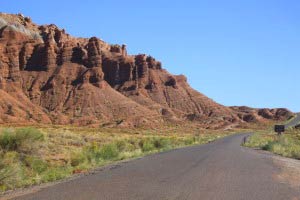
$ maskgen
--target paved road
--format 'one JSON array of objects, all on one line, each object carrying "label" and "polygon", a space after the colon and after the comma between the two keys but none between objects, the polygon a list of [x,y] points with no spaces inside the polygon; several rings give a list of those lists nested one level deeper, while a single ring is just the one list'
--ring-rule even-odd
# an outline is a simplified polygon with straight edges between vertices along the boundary
[{"label": "paved road", "polygon": [[287,128],[290,127],[295,127],[295,126],[300,124],[300,113],[297,113],[295,118],[284,126]]},{"label": "paved road", "polygon": [[275,178],[276,174],[280,173],[280,168],[272,160],[272,155],[267,154],[241,147],[240,145],[243,139],[247,134],[240,134],[227,137],[206,145],[190,147],[149,156],[136,160],[109,167],[93,175],[83,177],[67,182],[55,185],[32,194],[18,198],[20,200],[129,200],[286,200],[291,199],[296,200],[300,195],[300,190],[294,189],[285,183],[281,183]]}]

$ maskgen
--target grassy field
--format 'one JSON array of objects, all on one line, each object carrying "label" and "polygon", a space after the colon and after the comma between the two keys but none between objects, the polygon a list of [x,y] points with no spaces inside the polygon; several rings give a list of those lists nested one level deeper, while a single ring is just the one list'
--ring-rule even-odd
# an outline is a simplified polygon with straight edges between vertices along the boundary
[{"label": "grassy field", "polygon": [[140,129],[94,128],[66,127],[41,127],[35,128],[31,127],[7,128],[0,128],[0,191],[3,192],[9,190],[30,186],[62,179],[78,173],[83,173],[89,170],[115,161],[138,157],[153,153],[186,146],[206,143],[233,133],[228,131],[216,132],[218,131],[207,131],[195,129],[189,129],[174,127],[164,128],[163,131],[159,129],[144,130]]},{"label": "grassy field", "polygon": [[248,147],[255,148],[257,148],[269,151],[274,153],[280,155],[287,157],[298,159],[300,159],[300,130],[298,129],[293,129],[291,128],[286,131],[286,133],[280,136],[279,136],[271,130],[262,132],[258,132],[251,136],[244,145]]}]

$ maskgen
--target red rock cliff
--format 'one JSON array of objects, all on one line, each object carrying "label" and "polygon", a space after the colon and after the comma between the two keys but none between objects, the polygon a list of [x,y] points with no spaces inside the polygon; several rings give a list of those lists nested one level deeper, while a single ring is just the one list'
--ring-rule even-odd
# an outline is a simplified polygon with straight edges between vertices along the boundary
[{"label": "red rock cliff", "polygon": [[63,30],[54,25],[39,26],[33,23],[30,18],[20,15],[12,15],[1,13],[0,19],[0,123],[24,123],[33,122],[63,124],[101,124],[114,123],[129,126],[134,126],[152,124],[160,124],[166,121],[171,122],[194,121],[208,127],[218,127],[233,124],[239,124],[245,122],[288,118],[291,113],[286,110],[279,112],[267,110],[254,110],[250,111],[236,108],[229,108],[216,103],[202,94],[192,89],[188,84],[185,75],[175,76],[162,69],[162,64],[149,55],[127,55],[126,45],[111,45],[95,37],[89,39],[72,37]]}]

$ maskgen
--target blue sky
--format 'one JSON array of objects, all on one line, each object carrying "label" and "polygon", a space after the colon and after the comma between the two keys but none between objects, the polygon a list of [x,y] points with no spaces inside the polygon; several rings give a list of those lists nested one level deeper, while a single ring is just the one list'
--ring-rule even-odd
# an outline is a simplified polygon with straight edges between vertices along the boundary
[{"label": "blue sky", "polygon": [[10,13],[21,13],[32,18],[36,23],[43,24],[53,23],[64,29],[72,35],[86,37],[96,36],[110,43],[126,43],[130,54],[144,53],[149,54],[162,61],[164,68],[175,74],[185,74],[188,78],[189,83],[196,89],[218,102],[227,105],[246,105],[254,107],[286,107],[294,111],[300,111],[300,11],[300,1],[296,0],[184,0],[153,0],[149,1],[137,0],[87,0],[83,1],[55,0],[48,1],[34,0],[0,0],[1,6],[0,11]]}]

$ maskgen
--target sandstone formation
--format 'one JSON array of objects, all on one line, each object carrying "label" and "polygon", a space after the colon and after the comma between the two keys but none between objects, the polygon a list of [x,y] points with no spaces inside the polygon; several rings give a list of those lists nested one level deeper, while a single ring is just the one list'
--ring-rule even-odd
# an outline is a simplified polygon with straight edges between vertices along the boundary
[{"label": "sandstone formation", "polygon": [[179,123],[187,120],[200,124],[204,127],[211,128],[223,127],[232,124],[240,124],[250,122],[261,122],[267,120],[283,120],[289,117],[292,113],[285,109],[273,110],[264,109],[260,110],[243,107],[224,107],[191,88],[187,82],[187,78],[182,75],[176,76],[169,73],[163,68],[161,63],[150,56],[142,54],[138,55],[127,55],[126,45],[111,45],[95,37],[89,38],[75,38],[53,24],[40,26],[33,23],[31,19],[20,14],[16,15],[0,13],[0,123],[39,123],[95,125],[116,124],[122,126],[158,125],[165,122],[172,123]]},{"label": "sandstone formation", "polygon": [[242,107],[231,107],[237,114],[239,118],[246,122],[260,122],[264,120],[270,120],[283,121],[289,119],[293,114],[288,110],[283,108],[273,109],[265,109],[267,108],[261,109],[255,109],[244,106],[240,106]]}]

